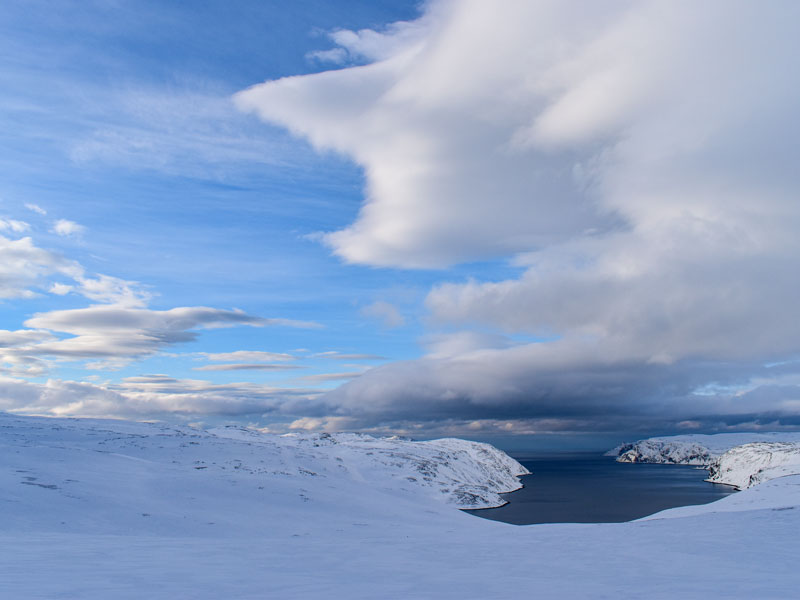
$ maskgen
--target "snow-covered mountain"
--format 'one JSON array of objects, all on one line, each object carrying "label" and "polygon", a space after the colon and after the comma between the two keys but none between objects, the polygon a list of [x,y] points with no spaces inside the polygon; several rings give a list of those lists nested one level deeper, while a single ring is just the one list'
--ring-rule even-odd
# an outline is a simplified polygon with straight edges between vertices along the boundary
[{"label": "snow-covered mountain", "polygon": [[609,451],[607,455],[617,457],[617,462],[635,463],[639,462],[652,463],[682,464],[708,466],[717,458],[727,451],[735,447],[754,442],[800,442],[800,433],[771,433],[746,433],[694,434],[648,438],[619,446]]}]

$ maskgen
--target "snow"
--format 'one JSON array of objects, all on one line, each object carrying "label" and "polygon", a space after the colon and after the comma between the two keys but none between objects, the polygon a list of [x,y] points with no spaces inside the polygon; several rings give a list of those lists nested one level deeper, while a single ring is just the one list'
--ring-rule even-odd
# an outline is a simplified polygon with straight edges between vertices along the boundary
[{"label": "snow", "polygon": [[710,510],[715,513],[732,512],[742,512],[754,510],[760,510],[783,511],[800,509],[800,475],[792,475],[766,481],[743,492],[732,494],[710,504],[672,508],[638,520],[644,521],[677,518],[708,514]]},{"label": "snow", "polygon": [[624,444],[608,452],[607,455],[617,456],[617,462],[636,462],[682,464],[704,466],[709,469],[709,481],[733,486],[741,490],[778,477],[800,474],[800,433],[730,433],[711,435],[686,435],[648,438],[629,444]]},{"label": "snow", "polygon": [[[303,473],[316,472],[329,473],[332,460],[338,477],[344,472],[354,480],[393,489],[399,481],[404,488],[420,488],[420,492],[440,499],[459,508],[487,508],[501,506],[507,502],[498,494],[521,489],[518,477],[530,473],[520,463],[490,445],[452,438],[418,442],[396,438],[376,438],[370,435],[349,433],[331,434],[290,434],[275,436],[237,427],[211,429],[208,434],[256,445],[266,450],[281,447],[281,460]],[[249,470],[250,466],[243,464],[239,468]]]},{"label": "snow", "polygon": [[677,508],[636,522],[615,524],[557,524],[520,527],[473,517],[454,508],[465,503],[497,501],[492,495],[516,482],[517,463],[490,447],[457,440],[414,442],[348,434],[275,436],[239,429],[204,431],[163,425],[110,421],[0,416],[0,598],[168,599],[345,598],[496,598],[518,596],[573,598],[647,597],[652,598],[795,598],[800,578],[795,562],[798,548],[795,533],[800,527],[800,476],[782,476],[707,506]]},{"label": "snow", "polygon": [[758,442],[747,444],[733,448],[724,453],[710,465],[709,470],[710,474],[709,481],[732,485],[742,490],[776,478],[800,474],[800,442]]},{"label": "snow", "polygon": [[606,455],[617,456],[617,462],[635,462],[685,464],[708,466],[718,457],[732,448],[753,442],[800,441],[800,433],[780,432],[770,432],[768,433],[748,433],[692,434],[649,438],[628,444],[624,444],[609,451]]}]

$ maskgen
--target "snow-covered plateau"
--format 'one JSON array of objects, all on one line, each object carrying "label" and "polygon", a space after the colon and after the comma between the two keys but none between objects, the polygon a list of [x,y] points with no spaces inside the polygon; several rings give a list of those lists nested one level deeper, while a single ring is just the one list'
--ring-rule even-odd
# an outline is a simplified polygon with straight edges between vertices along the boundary
[{"label": "snow-covered plateau", "polygon": [[712,504],[674,509],[631,523],[516,526],[477,518],[455,508],[498,505],[499,493],[517,488],[524,467],[491,446],[454,439],[418,442],[350,434],[305,434],[277,436],[239,428],[204,430],[123,421],[24,417],[0,414],[0,598],[51,599],[167,598],[171,599],[340,598],[504,598],[521,595],[545,598],[710,598],[794,598],[800,579],[795,563],[798,548],[795,533],[800,527],[800,480],[796,445],[785,436],[771,440],[773,450],[740,448],[736,458],[719,465],[738,474],[757,457],[766,482]]}]

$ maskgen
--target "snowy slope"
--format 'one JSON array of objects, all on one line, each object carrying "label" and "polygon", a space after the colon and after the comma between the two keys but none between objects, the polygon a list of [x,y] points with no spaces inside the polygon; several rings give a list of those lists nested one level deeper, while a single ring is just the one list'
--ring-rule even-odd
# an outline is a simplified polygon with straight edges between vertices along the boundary
[{"label": "snowy slope", "polygon": [[398,482],[409,488],[420,488],[419,492],[440,498],[459,508],[484,508],[501,506],[507,502],[497,495],[522,488],[518,477],[530,473],[520,463],[490,445],[452,438],[418,442],[395,438],[376,438],[370,435],[349,433],[327,434],[290,434],[276,436],[236,427],[210,429],[210,435],[236,440],[266,449],[280,447],[284,461],[288,455],[307,461],[307,466],[296,466],[299,470],[327,470],[329,462],[333,461],[339,476],[343,470],[356,480],[391,487]]},{"label": "snowy slope", "polygon": [[740,493],[732,494],[710,504],[678,507],[666,510],[638,520],[638,522],[671,518],[693,517],[710,513],[745,512],[756,510],[781,512],[800,508],[800,474],[796,475],[789,475],[763,482]]},{"label": "snowy slope", "polygon": [[738,446],[727,451],[712,463],[709,468],[709,481],[732,485],[742,490],[776,478],[794,475],[800,475],[800,442],[758,442]]},{"label": "snowy slope", "polygon": [[736,510],[723,502],[694,508],[690,515],[661,514],[647,521],[616,524],[562,524],[519,527],[477,518],[454,509],[462,499],[459,484],[500,489],[516,466],[487,447],[449,440],[421,444],[356,436],[265,436],[237,428],[212,431],[113,421],[42,419],[0,415],[0,598],[108,600],[159,599],[303,599],[317,597],[344,599],[401,598],[488,599],[522,595],[543,598],[791,598],[800,585],[795,532],[800,528],[800,484],[797,477],[782,477],[735,495]]},{"label": "snowy slope", "polygon": [[607,455],[616,456],[618,462],[672,463],[707,466],[724,453],[734,447],[755,442],[800,442],[800,433],[725,433],[708,435],[695,434],[649,438],[632,443],[622,445],[608,452]]},{"label": "snowy slope", "polygon": [[[221,478],[231,485],[254,485],[259,488],[291,488],[291,492],[309,500],[317,487],[358,485],[433,498],[461,508],[481,508],[499,506],[506,502],[497,494],[521,488],[517,476],[529,473],[519,463],[490,445],[456,439],[416,442],[397,439],[381,439],[359,434],[291,434],[279,436],[233,427],[207,431],[149,423],[86,419],[48,419],[0,415],[0,448],[14,475],[3,483],[11,489],[28,492],[30,488],[50,489],[66,503],[99,492],[105,494],[106,505],[118,501],[118,489],[139,488],[143,479],[148,480],[167,472],[170,480],[190,489]],[[120,482],[113,479],[120,472],[142,477]],[[125,496],[128,500],[138,495],[131,489]],[[66,464],[82,473],[71,473]],[[147,488],[150,501],[154,490]]]}]

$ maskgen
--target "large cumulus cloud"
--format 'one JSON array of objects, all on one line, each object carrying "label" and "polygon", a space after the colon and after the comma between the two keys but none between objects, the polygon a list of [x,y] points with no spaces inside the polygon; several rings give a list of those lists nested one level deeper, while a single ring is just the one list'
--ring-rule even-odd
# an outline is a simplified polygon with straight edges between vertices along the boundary
[{"label": "large cumulus cloud", "polygon": [[346,261],[377,266],[438,267],[461,261],[511,255],[524,274],[504,281],[456,281],[434,287],[427,299],[434,327],[490,330],[540,338],[537,344],[495,344],[375,369],[328,395],[331,414],[371,414],[373,419],[579,418],[594,414],[618,414],[696,424],[717,414],[727,420],[793,418],[798,411],[798,387],[764,365],[785,362],[800,354],[800,249],[799,154],[800,73],[793,64],[800,47],[796,31],[800,5],[785,0],[762,4],[741,1],[601,2],[511,1],[500,3],[431,1],[418,21],[370,33],[336,34],[338,61],[355,56],[368,64],[267,82],[238,94],[239,105],[308,139],[315,147],[345,153],[365,169],[365,201],[356,222],[323,238]]}]

